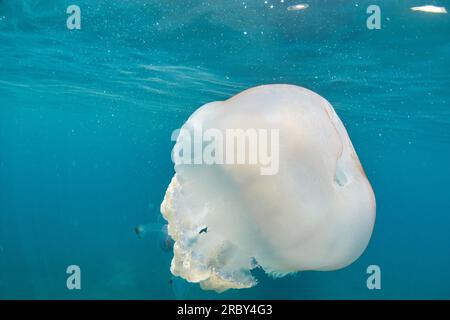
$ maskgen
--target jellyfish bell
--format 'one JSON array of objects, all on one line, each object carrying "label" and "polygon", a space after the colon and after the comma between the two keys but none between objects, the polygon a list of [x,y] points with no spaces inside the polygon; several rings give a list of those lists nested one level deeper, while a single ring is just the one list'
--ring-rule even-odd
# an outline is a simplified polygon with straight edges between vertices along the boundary
[{"label": "jellyfish bell", "polygon": [[[225,101],[209,103],[196,110],[181,128],[191,133],[200,126],[224,132],[228,129],[248,130],[252,129],[279,130],[279,138],[270,149],[278,151],[278,169],[274,174],[266,175],[260,173],[264,163],[219,163],[209,164],[175,163],[175,173],[169,185],[161,206],[161,213],[168,223],[168,232],[174,241],[171,271],[173,275],[181,277],[190,282],[198,282],[203,289],[221,292],[231,288],[237,289],[252,287],[258,283],[251,273],[252,268],[260,267],[267,273],[276,277],[304,270],[330,271],[342,268],[352,263],[363,253],[370,239],[375,220],[375,199],[374,194],[344,126],[329,102],[314,92],[294,85],[266,85],[249,89]],[[207,225],[207,232],[198,232]],[[245,149],[246,155],[250,154],[250,149]],[[180,138],[173,149],[181,142]],[[227,153],[231,149],[223,148]]]}]

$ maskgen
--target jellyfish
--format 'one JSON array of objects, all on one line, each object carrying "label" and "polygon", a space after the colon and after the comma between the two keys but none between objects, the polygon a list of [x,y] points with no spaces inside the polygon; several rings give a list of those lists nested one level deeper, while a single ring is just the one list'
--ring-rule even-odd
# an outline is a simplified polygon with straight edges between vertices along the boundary
[{"label": "jellyfish", "polygon": [[[260,268],[275,278],[302,271],[331,271],[347,267],[360,256],[368,245],[374,227],[376,206],[374,193],[344,126],[330,103],[318,94],[299,86],[282,84],[253,87],[225,100],[205,104],[193,113],[181,128],[173,150],[177,152],[187,141],[194,142],[194,148],[216,155],[215,160],[227,158],[229,152],[240,150],[247,156],[246,161],[202,161],[195,152],[183,150],[183,158],[191,161],[175,161],[175,173],[168,187],[161,205],[161,213],[168,223],[168,232],[174,241],[170,273],[191,282],[198,283],[202,289],[222,292],[231,289],[240,289],[254,287],[258,282],[252,274],[253,268]],[[249,161],[253,153],[261,155],[260,150],[249,148],[250,135],[244,135],[253,130],[278,131],[278,138],[267,144],[277,157],[277,169],[268,174],[263,171],[268,165],[267,161]],[[221,144],[228,145],[227,134],[228,130],[240,130],[248,144],[219,148]],[[200,128],[204,135],[195,134]]]}]

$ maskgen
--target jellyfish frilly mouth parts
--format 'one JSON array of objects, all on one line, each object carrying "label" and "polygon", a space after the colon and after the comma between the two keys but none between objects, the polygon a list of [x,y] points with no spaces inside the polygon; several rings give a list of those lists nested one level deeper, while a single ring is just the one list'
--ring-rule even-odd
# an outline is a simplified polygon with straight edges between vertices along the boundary
[{"label": "jellyfish frilly mouth parts", "polygon": [[193,113],[182,127],[191,132],[197,125],[222,130],[229,128],[276,128],[280,130],[279,149],[279,170],[276,174],[267,176],[261,175],[256,165],[196,165],[176,164],[174,177],[170,183],[161,206],[161,213],[168,222],[168,232],[175,242],[171,270],[173,274],[191,282],[199,283],[202,289],[222,292],[231,289],[249,288],[258,284],[250,270],[259,267],[274,277],[305,270],[330,271],[345,267],[353,262],[363,253],[369,242],[375,221],[375,196],[345,128],[330,103],[319,95],[307,89],[293,85],[280,84],[260,86],[246,90],[227,100],[206,104]]},{"label": "jellyfish frilly mouth parts", "polygon": [[[225,274],[221,275],[220,270],[216,270],[213,265],[206,266],[195,259],[192,252],[187,245],[183,229],[181,229],[186,227],[178,224],[174,215],[176,212],[176,195],[181,192],[179,183],[175,174],[167,190],[163,201],[161,205],[161,211],[164,217],[169,223],[169,227],[168,232],[175,242],[174,249],[174,257],[171,264],[171,271],[175,276],[179,276],[190,282],[199,282],[202,289],[209,290],[213,290],[220,293],[232,288],[237,289],[249,288],[256,285],[257,281],[252,277],[247,275],[244,281],[239,281]],[[224,248],[223,244],[219,250]]]}]

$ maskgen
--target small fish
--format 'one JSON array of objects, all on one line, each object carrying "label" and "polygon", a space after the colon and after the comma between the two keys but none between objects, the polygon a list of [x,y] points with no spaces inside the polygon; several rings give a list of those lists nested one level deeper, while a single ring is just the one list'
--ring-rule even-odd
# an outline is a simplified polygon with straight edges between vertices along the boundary
[{"label": "small fish", "polygon": [[205,227],[201,229],[198,234],[207,233],[208,231],[208,227]]},{"label": "small fish", "polygon": [[440,7],[432,5],[424,5],[426,6],[411,7],[410,9],[413,11],[418,11],[432,13],[447,13],[447,11],[445,7]]},{"label": "small fish", "polygon": [[145,235],[146,231],[144,227],[145,226],[139,225],[134,228],[134,231],[139,238],[143,238]]},{"label": "small fish", "polygon": [[298,4],[290,6],[286,9],[289,11],[295,11],[307,9],[310,6],[307,4]]}]

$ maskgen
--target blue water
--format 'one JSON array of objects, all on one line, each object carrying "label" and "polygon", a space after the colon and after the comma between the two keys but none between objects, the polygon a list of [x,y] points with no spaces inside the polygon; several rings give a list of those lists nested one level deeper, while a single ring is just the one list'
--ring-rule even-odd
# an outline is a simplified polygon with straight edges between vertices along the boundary
[{"label": "blue water", "polygon": [[[450,174],[450,15],[412,12],[410,6],[430,4],[450,6],[449,1],[380,1],[308,0],[310,7],[303,11],[286,11],[287,6],[302,1],[256,0],[172,1],[0,0],[0,298],[51,299],[105,298],[148,299],[200,298],[343,299],[450,298],[450,202],[448,182]],[[193,111],[206,102],[225,99],[249,87],[268,83],[290,83],[312,89],[330,101],[345,124],[377,197],[377,220],[371,241],[363,256],[347,268],[332,272],[305,272],[275,280],[256,270],[260,285],[248,290],[231,290],[221,294],[202,291],[196,285],[172,278],[169,270],[171,253],[161,249],[160,235],[153,231],[143,238],[137,237],[132,228],[141,223],[161,223],[159,207],[174,171],[170,156],[172,131],[180,127]],[[72,264],[80,265],[82,272],[82,289],[70,291],[66,288],[66,267]],[[382,273],[382,290],[368,290],[366,268],[372,264],[380,265]],[[76,3],[81,9],[81,30],[67,30],[66,7]],[[381,30],[367,30],[368,4],[377,4],[381,7],[382,26]]]}]

